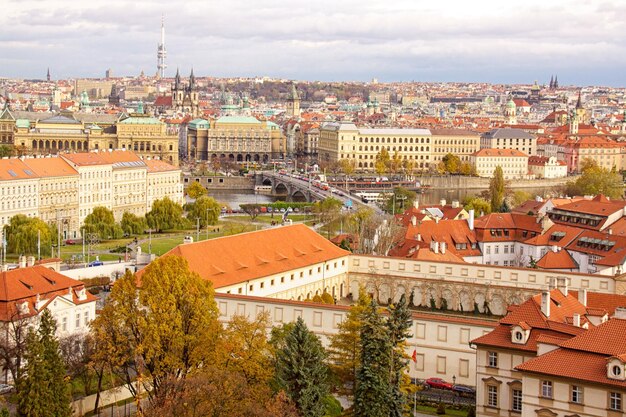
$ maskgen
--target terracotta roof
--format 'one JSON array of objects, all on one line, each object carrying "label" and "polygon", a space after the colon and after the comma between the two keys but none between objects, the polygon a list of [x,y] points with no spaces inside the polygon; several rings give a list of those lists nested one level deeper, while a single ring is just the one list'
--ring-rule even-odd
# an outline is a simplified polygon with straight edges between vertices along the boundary
[{"label": "terracotta roof", "polygon": [[0,159],[0,180],[13,180],[36,179],[37,175],[30,170],[29,166],[24,163],[21,159],[17,158],[10,158],[8,159]]},{"label": "terracotta roof", "polygon": [[511,212],[515,213],[524,214],[528,214],[529,212],[538,213],[541,208],[548,202],[546,201],[538,201],[534,200],[529,200],[512,209]]},{"label": "terracotta roof", "polygon": [[518,157],[527,158],[528,155],[520,151],[513,149],[498,149],[484,148],[473,153],[472,156],[479,157]]},{"label": "terracotta roof", "polygon": [[[307,267],[313,264],[331,260],[346,256],[351,253],[338,247],[305,225],[297,224],[213,239],[187,244],[181,244],[162,256],[175,255],[181,256],[188,261],[190,270],[198,273],[203,279],[210,280],[215,288],[228,286],[259,278]],[[136,274],[141,279],[142,271]]]},{"label": "terracotta roof", "polygon": [[162,160],[156,159],[147,159],[143,161],[146,164],[148,173],[156,172],[179,171],[180,169]]},{"label": "terracotta roof", "polygon": [[558,206],[558,210],[587,214],[591,214],[605,217],[622,210],[626,207],[626,201],[620,200],[610,200],[602,195],[598,195],[591,200],[583,199],[569,204],[565,204]]},{"label": "terracotta roof", "polygon": [[[611,317],[615,313],[615,309],[619,307],[626,307],[626,295],[611,294],[599,293],[588,291],[587,294],[587,305],[592,307],[590,308],[597,308],[602,309],[608,313]],[[574,297],[578,298],[578,291],[569,290],[569,293]]]},{"label": "terracotta roof", "polygon": [[567,250],[559,250],[556,252],[549,250],[536,264],[538,268],[543,269],[553,269],[557,270],[578,269],[578,265],[572,257]]},{"label": "terracotta roof", "polygon": [[73,288],[73,303],[80,304],[95,301],[96,297],[86,291],[86,300],[78,300],[76,290],[84,287],[83,283],[68,277],[43,266],[35,265],[35,266],[17,269],[0,273],[0,320],[10,320],[15,314],[17,302],[28,302],[30,312],[34,313],[34,304],[38,295],[44,300],[51,300],[60,295],[64,295],[68,294],[69,288]]},{"label": "terracotta roof", "polygon": [[626,320],[613,318],[595,327],[590,329],[584,333],[561,344],[561,347],[571,349],[579,350],[596,353],[609,356],[620,355],[626,353]]},{"label": "terracotta roof", "polygon": [[73,175],[78,176],[78,172],[64,160],[58,157],[53,157],[49,158],[28,158],[23,161],[30,169],[33,172],[39,177],[54,177],[71,176]]},{"label": "terracotta roof", "polygon": [[[615,380],[607,377],[607,358],[602,355],[582,351],[566,349],[557,349],[530,360],[516,367],[517,370],[536,373],[540,374],[574,379],[578,381],[584,380],[590,382],[599,383],[605,386],[613,386],[622,388],[626,388],[626,381]],[[623,346],[626,344],[624,337],[620,338]]]},{"label": "terracotta roof", "polygon": [[70,153],[62,155],[62,158],[66,159],[79,166],[105,165],[117,163],[130,162],[138,162],[143,161],[133,151],[116,150],[110,151],[103,150],[99,152]]}]

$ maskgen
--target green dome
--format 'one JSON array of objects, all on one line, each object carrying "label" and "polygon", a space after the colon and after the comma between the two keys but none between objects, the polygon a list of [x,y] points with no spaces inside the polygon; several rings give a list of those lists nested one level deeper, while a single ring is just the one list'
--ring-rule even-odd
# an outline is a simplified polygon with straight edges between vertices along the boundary
[{"label": "green dome", "polygon": [[516,106],[513,100],[511,99],[507,102],[506,107],[509,108],[515,109],[516,107]]}]

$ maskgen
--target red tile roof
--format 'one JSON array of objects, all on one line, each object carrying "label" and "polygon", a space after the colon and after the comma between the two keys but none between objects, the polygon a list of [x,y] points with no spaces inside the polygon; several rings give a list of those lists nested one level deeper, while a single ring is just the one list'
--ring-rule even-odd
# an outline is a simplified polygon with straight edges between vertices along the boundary
[{"label": "red tile roof", "polygon": [[484,148],[477,151],[472,154],[472,156],[479,157],[516,157],[527,158],[528,155],[520,151],[513,149],[498,149]]},{"label": "red tile roof", "polygon": [[148,173],[157,172],[178,171],[180,169],[162,160],[154,159],[147,159],[143,161],[146,164]]},{"label": "red tile roof", "polygon": [[[162,256],[175,255],[181,256],[188,261],[190,270],[198,273],[203,279],[210,280],[215,288],[228,286],[259,278],[307,267],[313,264],[340,258],[351,253],[338,247],[305,225],[297,224],[213,239],[194,243],[179,245]],[[136,274],[141,279],[142,271]]]},{"label": "red tile roof", "polygon": [[536,263],[537,267],[541,269],[568,270],[578,270],[578,265],[572,257],[567,250],[559,250],[556,252],[550,250]]}]

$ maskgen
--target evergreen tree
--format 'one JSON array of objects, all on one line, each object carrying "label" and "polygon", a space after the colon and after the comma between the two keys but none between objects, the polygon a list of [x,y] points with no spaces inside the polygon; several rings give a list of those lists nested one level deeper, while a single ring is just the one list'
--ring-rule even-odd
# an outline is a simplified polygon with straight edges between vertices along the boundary
[{"label": "evergreen tree", "polygon": [[349,397],[354,404],[355,388],[357,384],[357,372],[361,363],[361,344],[360,333],[363,322],[361,317],[371,302],[371,299],[363,287],[359,288],[359,297],[357,303],[352,306],[346,316],[346,318],[339,326],[338,333],[330,337],[330,341],[329,356],[332,364],[331,368],[339,383],[338,390],[339,394]]},{"label": "evergreen tree", "polygon": [[399,417],[404,415],[404,410],[406,406],[406,398],[401,388],[404,372],[409,362],[406,353],[406,340],[411,336],[410,329],[412,324],[411,315],[404,293],[398,302],[389,306],[389,318],[387,322],[393,348],[391,352],[392,356],[391,360],[390,387],[391,391],[390,412],[390,417]]},{"label": "evergreen tree", "polygon": [[319,339],[308,329],[302,318],[298,317],[294,327],[286,336],[284,346],[277,354],[277,366],[276,375],[279,385],[295,403],[298,410],[303,417],[320,417],[325,415],[325,409],[324,398],[329,395],[328,376],[328,369],[325,363],[326,354]]},{"label": "evergreen tree", "polygon": [[499,212],[501,209],[504,201],[505,183],[501,166],[497,166],[494,171],[493,177],[491,178],[489,186],[490,204],[492,212]]},{"label": "evergreen tree", "polygon": [[18,397],[18,415],[22,417],[69,417],[73,415],[70,403],[71,399],[69,385],[65,379],[66,373],[59,349],[59,344],[55,336],[56,324],[49,310],[43,310],[37,332],[32,331],[29,333],[25,358],[27,363],[25,375],[21,381]]},{"label": "evergreen tree", "polygon": [[376,303],[373,300],[363,314],[363,323],[360,334],[361,340],[361,363],[357,373],[357,383],[355,393],[355,415],[362,417],[378,417],[390,415],[391,391],[389,381],[390,375],[391,353],[393,346],[391,342],[390,331],[379,311]]}]

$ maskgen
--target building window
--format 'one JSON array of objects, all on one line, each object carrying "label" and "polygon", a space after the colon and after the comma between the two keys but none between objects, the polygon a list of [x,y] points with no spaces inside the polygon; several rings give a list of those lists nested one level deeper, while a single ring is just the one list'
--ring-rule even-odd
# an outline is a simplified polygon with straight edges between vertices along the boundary
[{"label": "building window", "polygon": [[571,388],[571,402],[574,403],[582,403],[583,399],[582,389],[581,387],[576,385],[572,385]]},{"label": "building window", "polygon": [[522,410],[522,390],[520,389],[513,389],[512,392],[512,411],[517,412],[521,412]]},{"label": "building window", "polygon": [[622,397],[621,393],[615,392],[611,392],[609,396],[609,408],[612,410],[622,411]]},{"label": "building window", "polygon": [[76,313],[76,316],[75,327],[78,328],[80,327],[80,313]]},{"label": "building window", "polygon": [[488,352],[488,366],[496,368],[498,365],[498,356],[497,352]]},{"label": "building window", "polygon": [[553,392],[552,387],[553,389],[552,383],[551,381],[547,381],[543,380],[541,384],[541,396],[544,398],[553,398]]},{"label": "building window", "polygon": [[62,329],[63,331],[67,331],[67,317],[63,317],[62,322]]},{"label": "building window", "polygon": [[497,407],[498,405],[498,388],[497,386],[489,385],[487,390],[488,396],[488,400],[487,402],[488,406],[493,407]]}]

